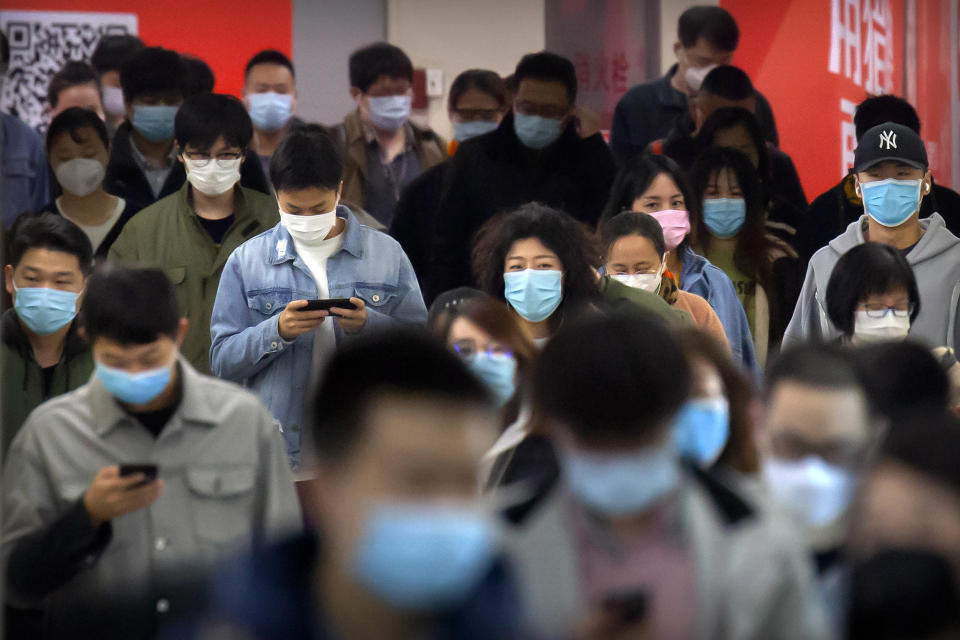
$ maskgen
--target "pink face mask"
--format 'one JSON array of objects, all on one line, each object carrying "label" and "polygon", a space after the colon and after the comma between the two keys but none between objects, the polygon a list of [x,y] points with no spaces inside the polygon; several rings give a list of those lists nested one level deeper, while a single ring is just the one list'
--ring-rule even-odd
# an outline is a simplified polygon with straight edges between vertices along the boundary
[{"label": "pink face mask", "polygon": [[649,214],[659,222],[663,230],[666,247],[667,251],[674,251],[684,239],[690,231],[690,224],[688,211],[683,210],[663,210]]}]

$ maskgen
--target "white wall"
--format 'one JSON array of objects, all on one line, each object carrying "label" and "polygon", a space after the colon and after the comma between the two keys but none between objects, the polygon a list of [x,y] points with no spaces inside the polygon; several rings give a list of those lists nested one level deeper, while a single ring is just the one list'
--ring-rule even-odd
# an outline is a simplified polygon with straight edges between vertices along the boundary
[{"label": "white wall", "polygon": [[661,0],[660,12],[661,56],[661,70],[664,74],[676,61],[676,56],[673,51],[674,44],[677,40],[677,25],[680,15],[688,8],[698,5],[718,5],[720,0]]},{"label": "white wall", "polygon": [[512,73],[522,54],[543,50],[545,36],[543,0],[387,0],[387,40],[401,48],[411,57],[415,67],[444,69],[444,97],[430,99],[428,119],[431,127],[447,139],[453,135],[446,111],[446,94],[455,76],[469,68],[488,68],[505,76]]}]

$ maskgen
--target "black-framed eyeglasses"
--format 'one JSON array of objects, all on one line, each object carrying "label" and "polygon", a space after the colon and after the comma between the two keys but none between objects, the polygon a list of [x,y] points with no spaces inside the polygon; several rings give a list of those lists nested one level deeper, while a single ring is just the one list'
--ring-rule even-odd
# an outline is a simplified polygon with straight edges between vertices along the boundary
[{"label": "black-framed eyeglasses", "polygon": [[217,165],[223,168],[229,167],[231,163],[243,157],[242,152],[224,152],[214,155],[204,152],[184,151],[183,156],[191,161],[196,167],[201,168],[207,166],[211,160],[215,158]]}]

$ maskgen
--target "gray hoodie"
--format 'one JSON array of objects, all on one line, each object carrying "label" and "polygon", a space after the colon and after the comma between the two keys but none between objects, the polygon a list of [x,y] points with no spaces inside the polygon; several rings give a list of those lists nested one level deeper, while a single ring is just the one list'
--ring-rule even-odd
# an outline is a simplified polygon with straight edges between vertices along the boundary
[{"label": "gray hoodie", "polygon": [[[935,212],[928,218],[919,221],[926,232],[906,257],[913,269],[918,284],[921,306],[919,314],[911,326],[910,337],[926,342],[930,347],[949,346],[956,349],[959,345],[956,322],[958,302],[960,298],[960,240],[947,229],[941,216]],[[826,311],[826,290],[833,268],[840,257],[850,249],[865,242],[864,233],[868,218],[864,214],[859,220],[850,224],[845,232],[815,253],[811,259],[799,299],[783,340],[783,348],[804,340],[820,338],[828,340],[841,336],[829,320]]]}]

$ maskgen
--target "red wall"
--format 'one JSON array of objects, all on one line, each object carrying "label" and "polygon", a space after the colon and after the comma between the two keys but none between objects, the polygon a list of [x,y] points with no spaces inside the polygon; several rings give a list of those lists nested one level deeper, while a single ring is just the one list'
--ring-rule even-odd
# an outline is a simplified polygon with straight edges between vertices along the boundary
[{"label": "red wall", "polygon": [[89,11],[137,14],[139,35],[148,46],[160,46],[195,55],[205,60],[212,68],[216,77],[216,91],[239,95],[243,84],[243,67],[253,54],[265,48],[274,48],[292,55],[292,0],[156,0],[136,2],[120,0],[13,0],[3,5],[5,10]]},{"label": "red wall", "polygon": [[952,163],[956,162],[957,150],[951,148],[950,103],[950,27],[949,2],[958,0],[924,0],[917,3],[917,68],[922,71],[916,75],[916,105],[921,121],[921,134],[925,141],[932,171],[937,182],[960,190],[960,184],[954,184],[951,178]]}]

